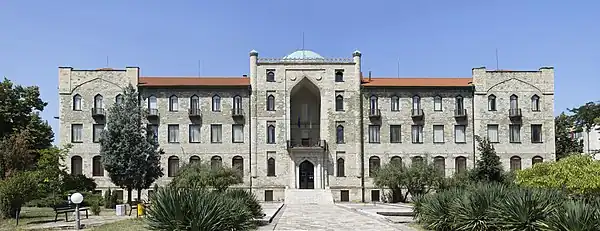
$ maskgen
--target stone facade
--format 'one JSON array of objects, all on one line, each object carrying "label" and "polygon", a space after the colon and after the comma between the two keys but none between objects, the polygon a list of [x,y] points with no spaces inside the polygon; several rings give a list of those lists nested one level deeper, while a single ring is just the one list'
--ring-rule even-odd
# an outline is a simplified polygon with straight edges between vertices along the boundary
[{"label": "stone facade", "polygon": [[[496,150],[507,168],[527,168],[535,161],[554,160],[554,72],[552,68],[542,68],[538,71],[492,71],[475,67],[471,78],[381,78],[363,77],[361,69],[361,52],[355,51],[350,58],[327,59],[309,50],[299,50],[283,58],[259,58],[256,51],[250,52],[250,76],[223,78],[182,78],[140,77],[138,68],[86,70],[77,70],[67,67],[59,68],[60,126],[60,144],[74,144],[66,164],[72,172],[92,176],[98,184],[98,189],[116,188],[99,167],[99,145],[93,142],[95,124],[106,123],[94,108],[108,108],[128,83],[138,87],[145,107],[159,112],[147,122],[156,125],[158,138],[165,155],[161,159],[166,175],[156,183],[163,185],[169,182],[180,166],[196,158],[205,161],[221,161],[223,165],[243,169],[244,183],[238,187],[251,188],[260,199],[277,201],[285,199],[285,190],[299,188],[330,189],[335,200],[364,201],[383,200],[383,191],[374,186],[368,172],[394,159],[410,165],[413,161],[431,161],[443,168],[446,177],[473,166],[477,158],[475,136],[488,137],[490,126],[497,126]],[[192,135],[195,128],[199,128],[199,136]],[[496,97],[491,109],[490,96]]]}]

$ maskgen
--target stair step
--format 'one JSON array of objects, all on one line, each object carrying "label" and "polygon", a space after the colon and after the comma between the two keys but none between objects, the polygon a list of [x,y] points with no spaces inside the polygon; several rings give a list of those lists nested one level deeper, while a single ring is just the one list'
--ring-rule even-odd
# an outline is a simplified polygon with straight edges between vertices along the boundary
[{"label": "stair step", "polygon": [[332,195],[331,190],[325,189],[285,189],[285,203],[288,204],[334,204]]}]

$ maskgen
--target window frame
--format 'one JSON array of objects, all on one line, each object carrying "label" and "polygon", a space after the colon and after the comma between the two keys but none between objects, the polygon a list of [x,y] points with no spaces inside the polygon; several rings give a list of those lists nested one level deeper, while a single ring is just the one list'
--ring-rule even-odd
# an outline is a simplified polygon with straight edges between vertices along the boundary
[{"label": "window frame", "polygon": [[[402,126],[397,124],[393,124],[389,126],[390,134],[389,133],[390,139],[390,143],[402,143]],[[396,135],[394,135],[394,130],[397,130]],[[397,139],[393,139],[396,137],[397,135]]]},{"label": "window frame", "polygon": [[267,101],[266,110],[269,111],[275,111],[275,96],[273,94],[269,94],[267,97]]},{"label": "window frame", "polygon": [[267,127],[267,144],[276,144],[276,126],[273,124],[268,124]]},{"label": "window frame", "polygon": [[[173,155],[168,157],[167,170],[167,177],[175,177],[177,174],[179,170],[180,166],[180,158],[177,156]],[[174,166],[171,165],[174,164]]]},{"label": "window frame", "polygon": [[[211,135],[211,143],[216,144],[224,143],[223,142],[223,133],[222,124],[211,124],[210,137]],[[215,130],[219,130],[218,134],[214,134],[218,131]]]},{"label": "window frame", "polygon": [[[490,143],[500,143],[499,134],[499,124],[487,124],[486,128],[487,130],[487,134],[486,134],[488,139]],[[490,136],[490,128],[495,128],[495,140],[492,140]]]},{"label": "window frame", "polygon": [[531,98],[531,110],[534,112],[540,112],[541,110],[540,105],[541,107],[540,101],[540,97],[536,94],[534,94]]},{"label": "window frame", "polygon": [[400,101],[400,97],[396,95],[394,95],[390,97],[390,110],[393,111],[397,112],[401,110]]},{"label": "window frame", "polygon": [[375,177],[376,173],[381,167],[381,159],[377,156],[372,156],[370,157],[369,158],[369,173],[368,177]]},{"label": "window frame", "polygon": [[[542,124],[531,124],[531,143],[542,143],[544,142],[543,137],[543,128]],[[536,129],[540,129],[538,131],[539,140],[535,140],[536,137],[534,136],[535,132]]]},{"label": "window frame", "polygon": [[267,176],[270,177],[275,177],[276,175],[276,161],[274,157],[269,157],[267,160]]},{"label": "window frame", "polygon": [[[521,143],[521,130],[522,128],[520,124],[510,124],[509,127],[509,142],[512,143]],[[513,134],[513,130],[515,129],[518,128],[516,131],[519,131],[515,134]]]},{"label": "window frame", "polygon": [[[244,124],[232,124],[232,143],[244,143],[245,138],[244,135]],[[239,129],[239,132],[241,132],[241,140],[236,140],[236,129]]]},{"label": "window frame", "polygon": [[[105,126],[105,124],[93,124],[92,129],[92,142],[94,143],[98,143],[100,142],[99,138],[100,140],[102,132],[104,130]],[[96,132],[96,131],[98,127],[101,127],[100,132],[98,135]]]},{"label": "window frame", "polygon": [[[341,69],[336,69],[334,72],[335,83],[336,82],[344,82],[344,71]],[[340,74],[342,75],[337,75]]]},{"label": "window frame", "polygon": [[345,172],[345,159],[341,157],[337,157],[339,158],[336,161],[336,177],[346,177]]},{"label": "window frame", "polygon": [[[433,125],[433,143],[437,144],[441,144],[445,143],[445,129],[444,125]],[[441,140],[440,142],[438,139],[439,138],[436,134],[436,127],[438,131],[440,127],[441,129]]]},{"label": "window frame", "polygon": [[[188,131],[189,135],[188,138],[188,142],[191,143],[201,143],[201,137],[202,139],[201,133],[202,133],[201,129],[201,125],[199,124],[189,124]],[[195,130],[196,128],[198,131],[197,137],[196,139],[192,139],[193,137],[193,132],[191,131]]]},{"label": "window frame", "polygon": [[211,110],[214,112],[221,112],[222,110],[222,104],[221,100],[222,98],[217,94],[216,94],[212,96],[211,101]]},{"label": "window frame", "polygon": [[380,125],[369,125],[368,129],[369,137],[369,143],[375,144],[379,144],[381,141],[381,135],[380,131],[381,127]]},{"label": "window frame", "polygon": [[175,95],[171,95],[169,98],[169,103],[168,108],[169,112],[177,112],[179,109],[179,100],[177,96]]},{"label": "window frame", "polygon": [[443,111],[443,99],[440,95],[436,95],[435,97],[434,95],[434,111],[439,112]]},{"label": "window frame", "polygon": [[338,124],[336,127],[336,143],[339,144],[343,144],[345,143],[344,130],[344,126],[342,124]]},{"label": "window frame", "polygon": [[[180,137],[179,132],[180,134],[179,124],[168,124],[167,129],[167,139],[168,143],[180,143]],[[171,130],[174,129],[176,130],[176,132]],[[170,133],[174,132],[173,133],[173,134]],[[175,135],[174,137],[172,136]]]},{"label": "window frame", "polygon": [[[411,140],[413,144],[423,144],[424,142],[424,126],[422,125],[411,125]],[[417,134],[414,133],[416,132]],[[416,131],[415,129],[416,127]]]},{"label": "window frame", "polygon": [[266,82],[276,82],[275,71],[274,69],[267,69],[266,72]]},{"label": "window frame", "polygon": [[99,155],[97,155],[92,157],[92,177],[103,177],[104,175],[104,168],[102,162],[101,156]]},{"label": "window frame", "polygon": [[[466,135],[466,125],[459,124],[454,126],[454,131],[455,143],[465,143],[467,142]],[[459,130],[461,130],[463,134],[463,141],[459,141],[458,139],[458,135],[457,135]],[[462,126],[462,129],[458,129],[461,128]]]},{"label": "window frame", "polygon": [[341,112],[339,111],[344,111],[344,99],[342,95],[341,94],[337,94],[335,98],[335,111]]},{"label": "window frame", "polygon": [[[82,124],[71,124],[71,143],[83,143],[83,133],[84,125]],[[75,130],[76,126],[78,128],[77,130],[79,131],[78,138],[80,138],[76,140],[75,138],[76,128]]]},{"label": "window frame", "polygon": [[82,103],[83,99],[81,95],[77,94],[75,94],[72,99],[73,100],[72,105],[72,110],[75,111],[82,111]]},{"label": "window frame", "polygon": [[497,98],[494,94],[490,94],[489,96],[488,94],[488,111],[497,111]]}]

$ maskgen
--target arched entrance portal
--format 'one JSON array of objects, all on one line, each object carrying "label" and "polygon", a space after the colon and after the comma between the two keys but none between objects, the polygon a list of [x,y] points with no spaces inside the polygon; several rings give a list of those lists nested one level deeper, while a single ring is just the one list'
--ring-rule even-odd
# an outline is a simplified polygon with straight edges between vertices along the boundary
[{"label": "arched entrance portal", "polygon": [[299,165],[299,188],[302,189],[314,189],[314,166],[310,161],[306,160]]}]

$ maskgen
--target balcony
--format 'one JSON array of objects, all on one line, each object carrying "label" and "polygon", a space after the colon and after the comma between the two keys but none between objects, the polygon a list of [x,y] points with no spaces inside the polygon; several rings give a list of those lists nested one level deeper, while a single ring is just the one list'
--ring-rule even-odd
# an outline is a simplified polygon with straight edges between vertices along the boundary
[{"label": "balcony", "polygon": [[379,109],[370,109],[369,112],[369,118],[374,119],[382,118],[381,117],[381,110]]},{"label": "balcony", "polygon": [[240,118],[243,118],[245,116],[244,113],[244,112],[243,108],[232,108],[232,113],[231,111],[232,117]]},{"label": "balcony", "polygon": [[95,118],[103,118],[105,116],[105,112],[104,108],[92,108],[91,111],[92,117]]},{"label": "balcony", "polygon": [[326,141],[324,140],[303,139],[302,139],[300,141],[298,140],[287,140],[287,149],[290,150],[326,150]]},{"label": "balcony", "polygon": [[159,117],[159,113],[158,109],[154,108],[150,108],[148,109],[147,110],[147,114],[148,118],[157,118]]},{"label": "balcony", "polygon": [[457,118],[466,118],[467,116],[467,110],[465,109],[455,109],[454,112],[454,117]]},{"label": "balcony", "polygon": [[196,117],[201,117],[202,114],[200,109],[196,108],[192,108],[194,109],[189,109],[188,111],[188,115],[191,117],[198,118]]},{"label": "balcony", "polygon": [[411,112],[411,117],[414,119],[422,119],[424,115],[424,111],[421,109],[412,109]]},{"label": "balcony", "polygon": [[521,109],[517,108],[515,109],[509,109],[509,118],[513,119],[517,119],[522,117],[522,114]]}]

